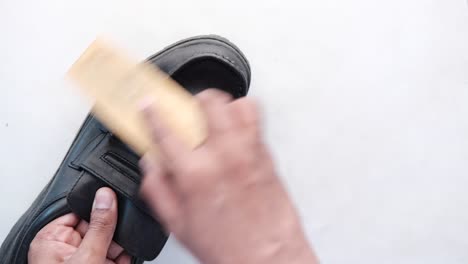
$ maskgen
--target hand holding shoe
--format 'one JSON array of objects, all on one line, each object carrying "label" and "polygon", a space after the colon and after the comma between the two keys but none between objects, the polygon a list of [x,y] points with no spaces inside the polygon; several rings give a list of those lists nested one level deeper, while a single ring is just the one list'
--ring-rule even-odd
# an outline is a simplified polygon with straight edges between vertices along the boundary
[{"label": "hand holding shoe", "polygon": [[90,223],[81,220],[74,214],[68,214],[58,218],[51,222],[39,231],[32,242],[28,254],[28,264],[79,264],[83,263],[96,264],[130,264],[130,256],[125,253],[121,247],[111,240],[112,239],[117,221],[117,200],[113,191],[108,188],[102,188],[98,190],[95,198]]}]

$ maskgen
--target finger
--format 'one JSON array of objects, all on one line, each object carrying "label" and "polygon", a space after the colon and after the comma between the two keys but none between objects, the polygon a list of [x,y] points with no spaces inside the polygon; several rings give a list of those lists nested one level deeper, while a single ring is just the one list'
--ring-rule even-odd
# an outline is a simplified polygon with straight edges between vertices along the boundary
[{"label": "finger", "polygon": [[66,226],[62,225],[58,225],[51,222],[43,228],[36,234],[35,238],[40,239],[38,240],[53,241],[62,242],[74,246],[78,246],[81,242],[81,237],[78,232],[75,231],[73,227]]},{"label": "finger", "polygon": [[58,225],[71,227],[75,227],[78,223],[80,219],[79,218],[76,214],[72,213],[68,213],[70,214],[67,214],[57,218],[49,223],[48,226],[53,225]]},{"label": "finger", "polygon": [[108,259],[114,260],[124,251],[122,247],[113,241],[112,241],[107,253],[107,255],[106,255]]},{"label": "finger", "polygon": [[238,99],[229,104],[229,110],[230,114],[233,118],[234,122],[238,125],[243,127],[248,126],[258,126],[260,120],[258,107],[256,102],[251,98],[243,97],[245,98]]},{"label": "finger", "polygon": [[212,88],[203,91],[195,95],[196,98],[203,101],[208,101],[215,100],[219,102],[219,103],[226,104],[232,101],[233,99],[231,95],[218,89]]},{"label": "finger", "polygon": [[88,229],[88,225],[89,225],[85,220],[81,220],[77,226],[76,226],[75,230],[79,233],[82,238],[84,237]]},{"label": "finger", "polygon": [[205,115],[208,127],[209,133],[211,135],[229,130],[232,125],[231,119],[227,117],[226,107],[229,102],[233,99],[227,94],[218,90],[212,89],[208,89],[200,93],[195,96],[198,100],[203,111]]},{"label": "finger", "polygon": [[131,262],[131,256],[125,253],[124,253],[120,255],[115,261],[116,264],[130,264]]},{"label": "finger", "polygon": [[114,264],[116,263],[112,260],[108,259],[106,259],[104,263],[105,264]]},{"label": "finger", "polygon": [[[115,259],[116,258],[123,252],[123,248],[119,245],[116,242],[112,241],[107,254],[107,258],[111,259]],[[77,226],[75,230],[82,236],[80,237],[84,237],[88,229],[89,224],[86,221],[82,220],[81,220],[79,224]]]},{"label": "finger", "polygon": [[179,209],[179,202],[177,193],[172,181],[169,178],[166,172],[158,161],[158,159],[150,157],[150,154],[146,154],[140,161],[140,165],[144,174],[141,190],[142,196],[147,200],[157,217],[167,229],[170,229],[170,224],[175,222]]},{"label": "finger", "polygon": [[76,247],[78,248],[82,241],[82,238],[78,232],[74,231],[73,232],[70,237],[69,235],[68,240],[64,241],[64,242]]},{"label": "finger", "polygon": [[79,233],[75,231],[72,227],[62,226],[55,226],[51,232],[53,239],[51,240],[56,241],[63,242],[70,245],[77,247],[79,246],[82,240],[82,239]]},{"label": "finger", "polygon": [[[109,188],[105,187],[98,190],[96,193],[88,229],[83,239],[78,252],[77,255],[83,254],[87,258],[86,261],[99,263],[106,259],[107,252],[111,243],[117,221],[117,202],[115,193]],[[92,255],[88,253],[92,251]]]},{"label": "finger", "polygon": [[160,154],[162,158],[168,161],[174,160],[188,152],[189,148],[179,139],[177,135],[167,124],[160,116],[158,112],[154,110],[158,108],[154,106],[154,104],[150,100],[146,100],[141,103],[141,107],[143,114],[143,116],[148,126],[153,143],[159,147]]}]

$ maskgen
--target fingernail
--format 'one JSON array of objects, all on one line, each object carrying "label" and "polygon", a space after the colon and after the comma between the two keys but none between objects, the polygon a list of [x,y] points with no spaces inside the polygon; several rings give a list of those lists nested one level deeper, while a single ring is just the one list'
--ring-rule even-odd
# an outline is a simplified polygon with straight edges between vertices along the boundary
[{"label": "fingernail", "polygon": [[98,209],[107,210],[111,208],[114,199],[112,194],[109,189],[101,188],[96,193],[96,194],[93,207],[94,209]]}]

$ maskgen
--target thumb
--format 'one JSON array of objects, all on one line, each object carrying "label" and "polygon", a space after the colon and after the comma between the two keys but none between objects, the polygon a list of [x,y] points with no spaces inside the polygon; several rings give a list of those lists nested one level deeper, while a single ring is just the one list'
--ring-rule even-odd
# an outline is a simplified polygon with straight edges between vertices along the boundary
[{"label": "thumb", "polygon": [[98,190],[96,193],[88,229],[78,250],[77,255],[83,255],[86,259],[81,259],[87,263],[104,263],[110,245],[112,241],[113,236],[117,221],[117,201],[115,193],[109,188],[105,187]]}]

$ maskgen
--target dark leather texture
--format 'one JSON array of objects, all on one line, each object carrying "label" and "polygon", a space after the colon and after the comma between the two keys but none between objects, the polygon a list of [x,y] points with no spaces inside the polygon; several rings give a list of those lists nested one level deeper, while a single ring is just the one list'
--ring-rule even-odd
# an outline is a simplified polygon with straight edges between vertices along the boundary
[{"label": "dark leather texture", "polygon": [[[96,190],[104,186],[110,187],[117,193],[119,216],[114,238],[133,258],[131,263],[141,263],[145,260],[152,260],[160,253],[168,237],[160,224],[151,215],[150,211],[138,194],[141,176],[138,166],[139,157],[90,114],[84,122],[58,170],[30,207],[21,217],[13,227],[0,248],[0,263],[27,263],[27,255],[31,241],[43,226],[60,216],[72,212],[89,221],[91,208]],[[234,44],[218,36],[210,35],[190,38],[176,43],[149,58],[148,61],[159,67],[192,93],[196,93],[208,88],[216,87],[229,93],[236,98],[246,95],[250,84],[250,67],[244,55]]]}]

